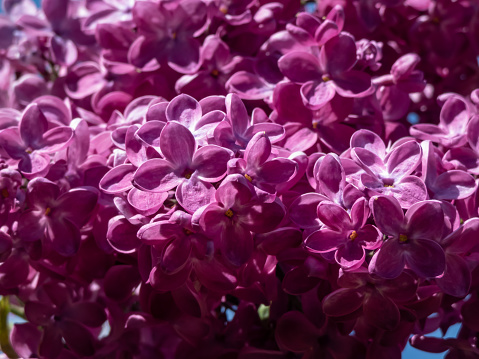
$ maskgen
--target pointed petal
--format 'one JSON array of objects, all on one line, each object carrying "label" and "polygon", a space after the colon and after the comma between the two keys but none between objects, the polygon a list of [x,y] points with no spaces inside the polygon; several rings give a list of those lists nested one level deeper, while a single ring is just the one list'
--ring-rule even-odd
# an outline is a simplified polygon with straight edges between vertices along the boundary
[{"label": "pointed petal", "polygon": [[281,349],[298,353],[306,352],[313,346],[316,341],[319,334],[317,329],[306,317],[303,313],[296,311],[291,311],[286,313],[278,320],[275,333],[275,337],[278,344]]},{"label": "pointed petal", "polygon": [[388,196],[378,196],[371,198],[370,205],[376,226],[385,234],[397,237],[403,229],[404,224],[404,214],[398,202],[394,197]]},{"label": "pointed petal", "polygon": [[469,197],[476,191],[477,187],[474,178],[469,174],[463,171],[457,170],[450,170],[439,175],[434,183],[434,187],[432,189],[434,193],[434,198],[440,200],[444,200],[463,199]]},{"label": "pointed petal", "polygon": [[331,228],[339,232],[345,231],[353,229],[353,224],[349,215],[342,207],[334,203],[328,201],[324,201],[319,204],[317,209],[318,217],[322,223]]},{"label": "pointed petal", "polygon": [[244,156],[244,160],[248,163],[248,167],[256,169],[260,167],[264,162],[266,162],[271,152],[271,143],[268,137],[265,132],[261,132],[255,134],[248,144],[245,151]]},{"label": "pointed petal", "polygon": [[216,191],[214,186],[212,184],[203,181],[195,176],[188,179],[183,180],[178,186],[176,190],[176,198],[181,206],[188,212],[193,213],[199,208],[208,204],[214,201],[214,196]]},{"label": "pointed petal", "polygon": [[341,288],[326,296],[323,300],[323,310],[325,314],[329,316],[338,317],[346,315],[352,313],[356,310],[362,307],[363,301],[363,293],[358,290],[345,288]]},{"label": "pointed petal", "polygon": [[100,181],[99,185],[100,189],[106,193],[113,194],[120,193],[128,190],[133,187],[132,179],[135,173],[136,167],[131,164],[123,164],[113,168],[108,172],[105,175]]},{"label": "pointed petal", "polygon": [[184,179],[174,172],[176,168],[169,162],[161,159],[152,159],[145,162],[138,168],[133,177],[136,184],[142,189],[146,191],[161,192],[165,192],[176,187]]},{"label": "pointed petal", "polygon": [[217,182],[226,174],[227,168],[227,162],[233,157],[233,152],[227,149],[214,145],[207,145],[197,150],[193,158],[193,167],[196,168],[196,173],[200,179],[209,182]]},{"label": "pointed petal", "polygon": [[335,250],[347,240],[347,237],[343,233],[334,231],[329,229],[322,229],[314,232],[306,238],[305,243],[306,247],[314,252],[322,253],[326,253]]},{"label": "pointed petal", "polygon": [[247,262],[253,253],[254,245],[251,232],[242,226],[233,224],[233,225],[226,226],[221,235],[221,252],[234,266],[239,266]]},{"label": "pointed petal", "polygon": [[392,279],[398,277],[403,271],[405,264],[405,260],[404,249],[395,237],[384,242],[380,250],[375,253],[369,265],[369,271],[382,277],[388,279]]},{"label": "pointed petal", "polygon": [[308,108],[312,110],[318,110],[322,108],[328,104],[334,97],[336,93],[335,87],[332,81],[325,82],[316,80],[312,81],[305,82],[301,87],[301,96],[304,104]]},{"label": "pointed petal", "polygon": [[25,110],[19,125],[20,136],[25,144],[33,149],[37,149],[41,148],[42,138],[48,127],[47,119],[46,118],[41,111],[38,105],[34,103],[29,105]]},{"label": "pointed petal", "polygon": [[196,149],[196,142],[191,132],[184,126],[176,122],[168,122],[161,133],[160,138],[160,149],[166,160],[167,160],[177,167],[188,167],[191,163],[194,154]]},{"label": "pointed petal", "polygon": [[468,294],[470,289],[472,279],[471,273],[466,262],[459,256],[455,254],[446,254],[446,268],[442,277],[436,278],[436,282],[443,292],[452,296],[462,298]]},{"label": "pointed petal", "polygon": [[293,82],[300,83],[304,83],[313,79],[317,79],[321,78],[320,66],[319,61],[316,57],[309,53],[297,51],[292,51],[280,58],[278,62],[278,66],[281,72],[289,79]]},{"label": "pointed petal", "polygon": [[405,257],[406,263],[415,273],[424,278],[431,278],[443,274],[445,267],[445,255],[443,250],[437,242],[427,239],[423,239],[419,240],[415,240],[407,251]]},{"label": "pointed petal", "polygon": [[169,121],[176,121],[180,123],[187,128],[192,129],[194,128],[196,123],[201,119],[202,113],[201,107],[199,103],[192,97],[186,94],[182,94],[177,96],[170,101],[166,109],[166,116]]},{"label": "pointed petal", "polygon": [[399,179],[412,173],[419,164],[422,158],[422,153],[420,145],[416,141],[411,141],[401,145],[393,150],[388,157],[387,164],[387,168],[389,173],[392,178]]}]

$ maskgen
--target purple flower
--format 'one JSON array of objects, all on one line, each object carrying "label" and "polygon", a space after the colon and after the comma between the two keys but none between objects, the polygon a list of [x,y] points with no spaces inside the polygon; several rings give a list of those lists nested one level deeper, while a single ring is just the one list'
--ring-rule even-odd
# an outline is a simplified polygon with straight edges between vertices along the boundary
[{"label": "purple flower", "polygon": [[456,95],[448,97],[441,110],[439,125],[427,124],[418,124],[411,127],[410,131],[413,136],[422,140],[430,140],[438,143],[448,148],[463,146],[467,142],[466,131],[471,116],[471,112],[468,105],[464,99]]},{"label": "purple flower", "polygon": [[210,183],[219,181],[226,173],[226,163],[232,156],[232,152],[224,148],[214,145],[208,145],[198,149],[194,137],[188,129],[179,123],[173,121],[167,123],[161,133],[159,143],[164,159],[151,159],[143,163],[135,173],[133,178],[136,185],[145,191],[158,192],[165,192],[176,187],[176,198],[183,207],[192,213],[201,206],[209,203],[214,192],[214,188]]},{"label": "purple flower", "polygon": [[29,178],[33,178],[40,175],[45,175],[50,165],[50,157],[48,154],[59,151],[68,145],[72,138],[73,132],[71,128],[66,126],[61,126],[53,127],[48,121],[41,109],[39,104],[34,103],[27,107],[23,115],[18,128],[9,128],[5,129],[0,132],[0,145],[11,158],[19,161],[18,168],[23,174]]},{"label": "purple flower", "polygon": [[228,163],[228,174],[238,173],[242,175],[255,186],[270,193],[275,193],[275,185],[286,182],[294,175],[298,165],[292,160],[285,158],[278,157],[270,159],[271,153],[271,143],[265,132],[261,132],[254,135],[248,144],[244,153],[244,159],[240,158],[230,160]]},{"label": "purple flower", "polygon": [[369,265],[369,271],[387,279],[397,278],[403,271],[405,266],[411,269],[420,277],[429,278],[441,275],[445,269],[445,256],[444,251],[438,243],[443,230],[444,214],[439,201],[425,201],[419,202],[409,208],[405,215],[397,199],[390,196],[376,196],[370,199],[370,205],[376,225],[387,238],[380,249],[374,255]]},{"label": "purple flower", "polygon": [[337,263],[345,270],[354,270],[361,266],[365,260],[365,250],[373,250],[379,248],[382,243],[382,236],[374,225],[366,224],[369,216],[369,208],[366,200],[363,197],[355,202],[349,215],[347,211],[338,205],[328,201],[323,201],[318,205],[317,210],[318,218],[325,226],[312,233],[306,238],[305,243],[306,247],[312,252],[325,253],[331,255],[334,253],[334,257]]},{"label": "purple flower", "polygon": [[396,278],[386,280],[369,274],[365,268],[352,272],[341,272],[338,281],[339,288],[325,297],[323,301],[323,309],[326,315],[334,317],[341,317],[357,312],[362,307],[363,314],[367,322],[384,330],[393,330],[398,327],[400,320],[400,312],[397,304],[406,303],[415,298],[418,286],[418,282],[408,273],[404,272]]},{"label": "purple flower", "polygon": [[28,210],[22,213],[19,219],[18,226],[16,234],[22,241],[27,242],[42,240],[45,246],[51,246],[60,254],[66,256],[74,255],[77,251],[79,247],[81,238],[80,233],[80,228],[88,222],[97,203],[97,192],[92,188],[76,188],[60,195],[60,190],[57,185],[43,178],[36,178],[28,183],[28,193],[27,197],[28,205]]},{"label": "purple flower", "polygon": [[364,97],[371,94],[373,90],[370,76],[363,72],[356,70],[351,70],[357,61],[356,52],[356,45],[353,37],[346,33],[343,33],[331,39],[322,47],[319,59],[315,56],[309,53],[296,51],[292,51],[281,58],[278,63],[280,69],[287,78],[294,82],[303,84],[301,88],[301,96],[306,106],[313,110],[319,109],[327,104],[333,98],[336,93],[344,97]]},{"label": "purple flower", "polygon": [[206,17],[206,6],[202,1],[189,1],[169,4],[140,1],[135,3],[132,10],[133,20],[136,24],[140,35],[130,48],[128,56],[132,64],[141,68],[155,58],[161,65],[165,61],[173,69],[181,73],[193,73],[199,68],[200,44],[195,38],[205,23]]},{"label": "purple flower", "polygon": [[213,237],[225,257],[233,264],[238,266],[245,263],[252,254],[254,245],[252,233],[264,233],[275,229],[283,219],[285,210],[278,200],[268,203],[262,202],[256,195],[249,182],[243,175],[229,175],[215,193],[215,201],[195,212],[195,218],[204,232],[209,236]]},{"label": "purple flower", "polygon": [[421,146],[414,141],[409,141],[399,145],[386,154],[386,149],[381,139],[375,134],[366,130],[360,130],[353,135],[351,139],[351,156],[360,167],[366,172],[360,176],[360,183],[367,190],[370,195],[381,194],[394,196],[399,202],[403,208],[408,208],[414,204],[427,198],[427,193],[425,184],[418,177],[410,175],[420,163],[422,156]]}]

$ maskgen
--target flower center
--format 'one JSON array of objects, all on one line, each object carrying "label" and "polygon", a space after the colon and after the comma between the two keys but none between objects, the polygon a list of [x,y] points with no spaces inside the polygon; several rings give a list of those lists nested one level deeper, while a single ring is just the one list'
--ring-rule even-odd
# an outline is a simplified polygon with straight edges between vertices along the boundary
[{"label": "flower center", "polygon": [[48,216],[51,212],[51,208],[49,207],[47,207],[44,214],[46,215],[44,216]]},{"label": "flower center", "polygon": [[220,72],[216,69],[215,69],[211,71],[211,75],[216,78],[217,76],[218,78],[219,73]]},{"label": "flower center", "polygon": [[183,228],[184,233],[187,235],[189,235],[193,233],[193,232],[186,228]]},{"label": "flower center", "polygon": [[224,14],[227,14],[228,10],[228,7],[224,5],[222,5],[219,7],[219,11]]},{"label": "flower center", "polygon": [[330,81],[331,80],[329,76],[327,75],[323,75],[322,78],[323,81],[326,82]]},{"label": "flower center", "polygon": [[252,177],[250,175],[246,174],[244,174],[244,177],[250,182],[252,182]]},{"label": "flower center", "polygon": [[388,187],[393,188],[394,186],[394,179],[388,178],[383,178],[382,181],[383,181],[383,185],[384,187]]},{"label": "flower center", "polygon": [[354,241],[357,237],[358,235],[356,231],[352,231],[352,232],[349,237],[351,240],[352,241]]},{"label": "flower center", "polygon": [[225,213],[226,216],[230,218],[232,218],[234,214],[232,210],[230,209],[228,209]]},{"label": "flower center", "polygon": [[192,171],[188,169],[186,169],[183,173],[183,177],[187,178],[185,179],[190,179],[192,175],[193,171]]},{"label": "flower center", "polygon": [[399,241],[400,243],[404,243],[408,241],[408,239],[407,235],[403,234],[400,234],[399,237]]}]

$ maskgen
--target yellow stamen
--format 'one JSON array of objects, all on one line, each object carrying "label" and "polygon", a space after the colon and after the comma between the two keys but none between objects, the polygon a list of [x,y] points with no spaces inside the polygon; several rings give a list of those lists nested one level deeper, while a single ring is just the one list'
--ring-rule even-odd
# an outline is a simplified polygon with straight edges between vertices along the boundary
[{"label": "yellow stamen", "polygon": [[51,212],[51,208],[48,207],[45,211],[45,216],[48,216]]},{"label": "yellow stamen", "polygon": [[226,216],[230,218],[232,218],[234,214],[232,210],[230,209],[228,209],[225,213]]},{"label": "yellow stamen", "polygon": [[313,122],[312,125],[313,129],[317,129],[318,125],[318,122]]},{"label": "yellow stamen", "polygon": [[211,71],[211,75],[214,77],[218,77],[219,73],[220,72],[216,69],[215,69]]},{"label": "yellow stamen", "polygon": [[246,174],[243,176],[250,182],[252,182],[252,177],[250,175]]},{"label": "yellow stamen", "polygon": [[385,183],[383,187],[388,187],[392,188],[395,186],[387,184],[386,184]]},{"label": "yellow stamen", "polygon": [[1,193],[4,198],[8,198],[9,197],[9,193],[7,189],[2,189]]},{"label": "yellow stamen", "polygon": [[227,14],[228,10],[228,6],[227,8],[225,5],[221,5],[223,6],[220,6],[219,11],[223,13],[223,14]]},{"label": "yellow stamen", "polygon": [[177,33],[175,32],[174,31],[171,35],[172,39],[175,40],[177,36]]},{"label": "yellow stamen", "polygon": [[189,173],[185,174],[185,178],[188,179],[192,178],[191,177],[191,175],[192,174]]},{"label": "yellow stamen", "polygon": [[357,237],[358,235],[356,231],[352,231],[352,232],[349,237],[351,240],[352,241],[354,241]]},{"label": "yellow stamen", "polygon": [[329,76],[327,75],[323,75],[322,78],[323,81],[326,82],[330,81],[331,80]]},{"label": "yellow stamen", "polygon": [[187,235],[189,235],[193,233],[193,232],[185,228],[184,229],[184,233]]},{"label": "yellow stamen", "polygon": [[400,234],[399,238],[399,242],[402,243],[404,243],[408,241],[408,239],[406,235],[402,234]]}]

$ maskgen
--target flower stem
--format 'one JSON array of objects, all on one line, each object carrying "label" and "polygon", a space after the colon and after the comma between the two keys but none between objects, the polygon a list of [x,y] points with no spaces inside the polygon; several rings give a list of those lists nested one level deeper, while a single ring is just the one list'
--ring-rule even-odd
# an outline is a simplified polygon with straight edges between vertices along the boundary
[{"label": "flower stem", "polygon": [[18,356],[12,347],[10,342],[9,335],[8,319],[8,315],[10,311],[10,305],[8,296],[3,296],[0,300],[0,346],[2,351],[10,358],[18,358]]}]

